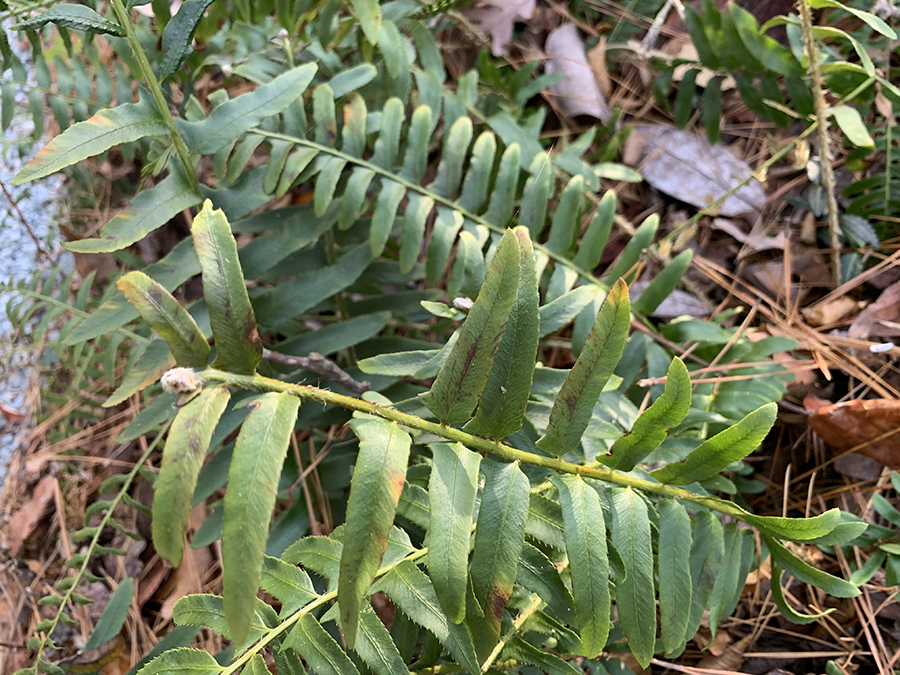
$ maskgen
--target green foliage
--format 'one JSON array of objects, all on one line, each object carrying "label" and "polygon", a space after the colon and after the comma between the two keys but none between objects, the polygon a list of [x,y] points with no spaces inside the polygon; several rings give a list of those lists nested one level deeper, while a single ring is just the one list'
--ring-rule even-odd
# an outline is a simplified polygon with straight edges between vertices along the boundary
[{"label": "green foliage", "polygon": [[477,487],[481,457],[459,444],[437,443],[431,445],[433,460],[432,472],[429,479],[429,503],[449,503],[449,514],[432,511],[429,524],[429,540],[428,571],[443,611],[453,623],[459,623],[465,618],[468,562],[470,547],[471,528],[477,495]]},{"label": "green foliage", "polygon": [[126,208],[118,213],[104,225],[98,238],[78,240],[69,244],[70,250],[80,253],[99,253],[119,250],[141,240],[151,232],[160,228],[185,209],[197,205],[201,200],[192,187],[179,167],[173,167],[172,172],[156,186],[137,195]]},{"label": "green foliage", "polygon": [[[300,403],[299,399],[285,394],[263,394],[249,403],[251,410],[244,422],[236,442],[229,472],[229,483],[241,486],[239,490],[227,491],[224,502],[223,565],[226,570],[224,576],[224,611],[229,624],[233,640],[239,643],[246,639],[249,631],[261,578],[268,527],[275,503],[278,481]],[[189,488],[183,494],[191,496],[195,490]]]},{"label": "green foliage", "polygon": [[60,3],[50,7],[47,11],[34,18],[20,22],[13,27],[14,30],[23,31],[39,29],[50,22],[60,27],[78,30],[96,34],[107,34],[119,37],[125,36],[119,25],[102,17],[89,7],[78,4]]},{"label": "green foliage", "polygon": [[776,403],[771,403],[748,415],[737,424],[712,437],[695,449],[681,462],[671,464],[650,474],[660,482],[679,485],[685,485],[705,480],[725,469],[729,465],[742,459],[759,445],[774,424],[777,408]]},{"label": "green foliage", "polygon": [[[518,239],[512,232],[508,232],[498,246],[480,293],[459,336],[431,389],[419,398],[443,424],[462,422],[470,418],[479,401],[489,376],[494,354],[498,348],[518,292],[520,269],[520,256]],[[488,392],[489,396],[499,394],[495,392]]]},{"label": "green foliage", "polygon": [[209,361],[210,349],[208,343],[194,320],[190,315],[165,288],[142,272],[133,271],[120,278],[116,285],[126,298],[141,314],[150,326],[165,339],[175,359],[176,365],[186,367],[202,367]]},{"label": "green foliage", "polygon": [[[733,610],[754,556],[754,539],[732,522],[727,525],[721,549],[711,533],[723,528],[706,509],[718,511],[760,527],[775,562],[795,576],[840,597],[858,594],[854,585],[813,568],[791,555],[781,542],[827,536],[840,524],[836,511],[809,521],[758,518],[726,502],[615,472],[590,469],[581,464],[556,461],[551,479],[561,516],[571,593],[543,553],[526,543],[534,504],[529,495],[547,491],[548,483],[530,481],[518,464],[544,466],[546,457],[491,441],[388,407],[275,380],[210,368],[199,373],[203,380],[281,392],[264,394],[245,422],[235,451],[225,509],[225,593],[223,619],[192,617],[246,645],[290,630],[281,648],[294,651],[313,668],[346,672],[351,661],[320,623],[339,616],[346,643],[372,666],[388,670],[402,658],[384,630],[361,627],[371,592],[384,591],[406,617],[428,629],[464,668],[490,663],[513,637],[502,633],[505,612],[518,610],[522,623],[545,604],[531,589],[550,589],[547,607],[579,632],[569,653],[594,657],[606,648],[612,624],[610,581],[614,577],[618,626],[639,662],[648,664],[656,649],[657,600],[659,596],[664,651],[680,653],[696,618],[709,601],[712,628]],[[342,405],[366,414],[350,423],[361,443],[347,508],[346,524],[328,540],[318,537],[302,539],[285,551],[284,562],[265,562],[261,535],[274,503],[274,484],[301,398]],[[656,470],[671,482],[687,482],[715,475],[757,445],[773,423],[771,403],[700,445],[683,460]],[[432,444],[428,503],[428,546],[418,546],[394,524],[408,472],[412,439],[401,427],[461,442]],[[277,569],[282,580],[298,575],[290,564],[298,562],[326,578],[332,590],[318,595],[300,575],[295,583],[264,582],[286,604],[298,592],[303,599],[299,608],[259,633],[250,633],[258,606],[255,589]],[[583,352],[587,385],[570,390],[570,410],[596,401],[621,353],[624,339],[604,338]],[[671,383],[637,428],[639,437],[680,422],[687,410],[685,366],[679,361],[669,368]],[[189,440],[210,430],[203,420],[189,426],[184,423],[225,387],[207,388],[178,414],[165,448],[206,447],[207,439]],[[627,332],[627,288],[619,280],[596,323],[604,336]],[[509,315],[511,302],[499,303],[488,279],[460,333],[471,323],[479,327]],[[521,274],[519,238],[510,231],[498,247],[490,266],[499,279],[510,266]],[[441,376],[458,370],[451,351],[431,387],[452,400],[472,382]],[[204,285],[220,285],[240,271],[221,264],[203,267]],[[470,564],[468,560],[479,467],[485,478]],[[188,475],[186,484],[165,493],[166,502],[181,503],[195,491]],[[574,450],[588,425],[559,423]],[[309,611],[334,598],[341,609],[317,620]],[[490,452],[512,463],[482,462],[474,450]],[[658,529],[661,555],[653,552],[651,518]],[[690,515],[683,503],[699,509],[693,539]],[[246,663],[256,652],[241,648],[235,665]],[[489,341],[475,342],[467,351],[495,350]],[[228,296],[207,295],[207,302],[228,306]],[[168,484],[165,459],[157,490]],[[290,400],[292,404],[277,421],[275,410]],[[426,560],[429,577],[418,569],[415,560]],[[557,404],[572,376],[560,384]],[[652,497],[679,497],[681,504],[664,498],[657,504]],[[609,488],[589,478],[628,487]],[[604,510],[611,514],[608,538]],[[194,228],[207,227],[198,217]]]},{"label": "green foliage", "polygon": [[[540,141],[542,115],[526,112],[520,89],[486,106],[473,71],[449,87],[437,48],[415,5],[364,0],[316,5],[282,0],[275,3],[276,24],[249,2],[219,3],[189,0],[174,17],[119,26],[127,37],[114,45],[149,92],[65,129],[17,179],[32,180],[129,143],[140,152],[149,176],[166,176],[136,196],[95,238],[72,243],[73,250],[118,252],[165,224],[178,211],[204,204],[193,218],[192,237],[155,264],[123,276],[90,316],[80,310],[61,341],[81,345],[113,331],[133,343],[132,362],[108,406],[140,393],[174,365],[194,367],[204,387],[174,412],[168,397],[149,404],[124,434],[127,439],[168,427],[153,507],[153,539],[159,553],[176,565],[181,561],[189,510],[227,484],[223,505],[203,526],[223,532],[224,596],[188,596],[175,607],[176,624],[208,627],[235,643],[234,656],[225,664],[180,644],[143,665],[142,674],[263,672],[262,650],[270,650],[279,672],[391,673],[454,663],[473,674],[505,659],[571,675],[573,659],[627,646],[644,665],[657,653],[657,602],[663,652],[677,656],[710,610],[712,629],[737,606],[744,580],[757,559],[750,525],[759,530],[780,569],[842,597],[855,594],[855,586],[800,562],[783,544],[788,541],[848,540],[859,534],[835,512],[807,520],[759,518],[714,493],[752,487],[742,460],[769,432],[785,375],[776,364],[733,369],[756,378],[717,386],[691,383],[691,369],[643,333],[629,336],[629,328],[678,285],[691,260],[682,253],[632,308],[627,283],[658,228],[657,216],[647,218],[610,266],[598,270],[617,212],[614,192],[606,193],[590,216],[587,197],[600,191],[597,167],[584,157],[595,138],[594,130],[550,156]],[[695,358],[724,365],[754,364],[793,344],[773,339],[754,343],[717,324],[681,319],[662,329],[668,342],[696,343]],[[287,451],[294,430],[307,430],[322,472],[345,523],[327,536],[310,537],[295,490],[304,469]],[[209,93],[205,106],[192,95],[195,76],[213,65],[230,81],[256,84],[230,99],[227,90]],[[578,358],[568,370],[544,366],[542,339],[569,340]],[[370,596],[380,590],[398,609],[389,632],[372,609]],[[199,272],[205,296],[187,307],[172,293]],[[773,68],[768,42],[747,38],[745,49]],[[348,423],[358,443],[332,445],[332,425]],[[358,399],[341,393],[364,372],[373,391]],[[175,112],[165,95],[175,81],[185,89],[185,103]],[[256,598],[260,587],[280,601],[280,614]],[[270,520],[285,495],[299,505]],[[324,369],[311,366],[318,351],[335,357]],[[271,206],[289,194],[307,205]],[[262,348],[301,359],[299,369]],[[122,328],[140,315],[146,323],[131,334]],[[667,375],[666,386],[635,384]],[[120,20],[129,16],[120,0],[112,0]],[[649,385],[651,406],[637,413]],[[748,32],[736,13],[731,30]],[[222,444],[243,424],[235,443]]]},{"label": "green foliage", "polygon": [[626,342],[630,320],[630,304],[626,285],[620,279],[611,290],[599,313],[581,354],[561,387],[551,410],[547,431],[536,444],[539,448],[561,456],[576,449],[590,421],[594,406],[620,359]]},{"label": "green foliage", "polygon": [[666,552],[671,558],[671,563],[659,566],[659,591],[660,625],[663,647],[666,654],[670,655],[678,651],[686,638],[693,593],[693,586],[690,569],[691,537],[692,532],[690,517],[686,509],[680,502],[673,500],[667,500],[659,502],[659,549]]},{"label": "green foliage", "polygon": [[183,555],[185,534],[190,516],[191,500],[204,459],[217,423],[230,397],[227,387],[207,388],[180,410],[173,423],[173,435],[165,446],[153,503],[153,542],[160,555],[176,566],[180,565]]},{"label": "green foliage", "polygon": [[397,424],[378,419],[357,419],[351,425],[361,442],[347,507],[347,521],[346,538],[354,545],[344,546],[340,561],[344,582],[339,586],[338,599],[342,606],[341,621],[347,643],[351,648],[355,645],[358,617],[368,589],[375,577],[386,548],[402,486],[409,454],[410,438]]},{"label": "green foliage", "polygon": [[689,411],[691,399],[691,386],[689,373],[681,360],[675,357],[668,371],[664,393],[643,413],[635,421],[631,431],[615,441],[607,454],[598,456],[597,460],[614,469],[629,471],[662,443],[670,429],[678,426]]},{"label": "green foliage", "polygon": [[[717,142],[719,135],[721,89],[727,75],[731,77],[743,101],[753,113],[780,126],[787,126],[792,116],[807,119],[813,114],[813,96],[808,85],[799,18],[795,15],[777,17],[760,27],[751,13],[734,3],[720,10],[709,0],[704,0],[699,10],[689,6],[685,11],[687,28],[699,59],[678,84],[674,105],[674,117],[679,128],[686,126],[693,109],[699,107],[710,142]],[[879,82],[889,90],[892,98],[900,94],[899,90],[878,74],[868,52],[881,40],[895,38],[894,30],[873,14],[836,2],[810,2],[813,7],[826,6],[853,14],[868,24],[870,35],[852,35],[833,26],[823,25],[814,27],[815,38],[828,41],[824,48],[827,57],[822,67],[827,86],[845,95],[862,80],[855,76],[870,77],[869,85]],[[830,107],[829,112],[854,145],[872,145],[856,107],[840,104]],[[685,63],[681,61],[662,66],[656,88],[657,93],[667,93],[674,68]],[[766,35],[770,27],[786,24],[789,47]],[[838,45],[849,44],[858,63],[841,57],[840,47],[836,50],[828,46],[836,39]],[[702,96],[696,96],[696,80],[702,69],[709,75]],[[846,76],[854,73],[855,84],[847,88]]]},{"label": "green foliage", "polygon": [[[872,223],[887,215],[897,191],[895,154],[892,150],[893,111],[900,102],[900,88],[883,75],[891,70],[882,56],[896,38],[896,30],[859,3],[825,0],[808,3],[814,9],[823,9],[810,31],[817,44],[821,85],[812,87],[802,21],[798,15],[776,16],[761,27],[750,13],[733,2],[720,10],[711,0],[705,0],[699,9],[691,7],[685,9],[686,24],[698,56],[696,62],[677,60],[657,64],[659,75],[654,89],[660,104],[668,108],[674,73],[679,66],[691,66],[675,85],[672,114],[678,128],[686,126],[697,108],[711,143],[719,140],[722,88],[732,83],[750,112],[786,128],[793,118],[808,122],[814,119],[814,98],[828,92],[829,99],[821,98],[822,124],[830,122],[841,132],[849,151],[849,166],[858,174],[843,191],[848,198],[841,206],[839,223],[844,245],[855,250],[842,257],[842,274],[845,282],[861,271],[868,247],[877,249],[887,230]],[[814,176],[808,196],[788,200],[820,217],[827,211],[824,196],[835,186],[821,184],[822,176]],[[766,34],[776,25],[785,28],[786,46]],[[860,26],[849,32],[843,29],[848,23]],[[703,82],[703,92],[699,94],[697,82]]]},{"label": "green foliage", "polygon": [[85,651],[98,648],[119,634],[125,622],[133,597],[134,579],[126,577],[117,587],[110,597],[107,604],[94,629],[85,645]]},{"label": "green foliage", "polygon": [[193,51],[192,41],[207,8],[212,4],[213,0],[189,0],[182,4],[175,16],[166,24],[162,39],[162,50],[164,57],[158,71],[159,80],[163,81],[172,76],[179,68],[184,61]]},{"label": "green foliage", "polygon": [[562,511],[566,545],[572,577],[572,596],[575,600],[575,625],[580,631],[585,656],[593,658],[605,649],[610,630],[610,605],[609,568],[605,522],[598,493],[579,476],[562,476],[552,478],[558,491]]},{"label": "green foliage", "polygon": [[203,274],[209,280],[204,285],[204,295],[209,309],[211,330],[216,341],[216,359],[213,365],[238,372],[253,372],[262,357],[262,346],[239,263],[236,244],[227,221],[221,210],[213,211],[211,203],[207,199],[192,228],[194,244]]},{"label": "green foliage", "polygon": [[[16,185],[47,176],[75,163],[104,152],[115,146],[147,137],[165,135],[168,130],[162,118],[151,102],[145,99],[136,104],[127,103],[112,109],[98,112],[88,120],[76,124],[49,142],[43,149],[40,154],[27,164],[12,181]],[[142,234],[130,242],[118,243],[119,249],[143,238]]]}]

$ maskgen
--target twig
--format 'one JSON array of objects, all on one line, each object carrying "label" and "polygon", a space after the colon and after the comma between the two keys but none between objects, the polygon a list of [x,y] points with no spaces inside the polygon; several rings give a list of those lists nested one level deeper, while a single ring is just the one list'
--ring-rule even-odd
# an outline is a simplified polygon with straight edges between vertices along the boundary
[{"label": "twig", "polygon": [[[744,375],[727,376],[692,379],[691,382],[692,386],[702,384],[731,382],[736,381],[740,381],[785,375],[791,375],[803,370],[811,370],[819,367],[814,363],[808,365],[798,366],[795,369],[771,372],[762,372]],[[657,377],[645,378],[638,381],[638,386],[643,387],[650,387],[666,383],[667,376]],[[744,364],[735,364],[739,367],[744,367]]]},{"label": "twig", "polygon": [[19,208],[17,203],[13,197],[9,192],[4,182],[0,179],[0,187],[19,218],[28,234],[35,244],[38,254],[46,260],[50,260],[50,256],[41,246],[39,241],[31,227]]},{"label": "twig", "polygon": [[263,356],[267,360],[286,365],[295,366],[314,372],[356,394],[362,394],[371,389],[371,384],[367,381],[358,382],[336,364],[320,354],[315,352],[306,357],[296,357],[264,349]]},{"label": "twig", "polygon": [[685,21],[685,11],[681,0],[666,0],[665,4],[657,14],[650,28],[647,32],[641,43],[641,47],[646,51],[652,49],[655,44],[661,30],[667,19],[672,8],[675,8],[681,20]]},{"label": "twig", "polygon": [[809,65],[819,141],[819,154],[821,169],[821,180],[827,194],[828,212],[828,225],[832,262],[832,270],[835,286],[839,286],[841,282],[840,255],[840,226],[838,218],[838,208],[835,192],[835,180],[832,167],[827,106],[824,95],[824,85],[818,61],[818,48],[814,36],[811,12],[808,0],[800,0],[799,5],[801,21]]},{"label": "twig", "polygon": [[482,665],[482,671],[487,672],[511,639],[516,636],[518,632],[531,616],[540,609],[545,604],[543,599],[535,594],[533,599],[529,606],[524,609],[515,619],[512,629],[502,636],[488,657],[487,657]]},{"label": "twig", "polygon": [[728,670],[702,668],[682,665],[653,658],[650,663],[661,667],[690,675],[742,675],[736,671]]}]

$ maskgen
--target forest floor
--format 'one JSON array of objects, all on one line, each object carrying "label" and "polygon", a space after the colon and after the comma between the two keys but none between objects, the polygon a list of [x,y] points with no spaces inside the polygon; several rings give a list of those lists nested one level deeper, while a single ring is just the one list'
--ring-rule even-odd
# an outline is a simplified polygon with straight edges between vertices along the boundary
[{"label": "forest floor", "polygon": [[[758,120],[732,90],[722,98],[722,144],[710,147],[695,119],[688,131],[657,138],[659,128],[672,122],[652,97],[654,74],[645,63],[621,51],[591,49],[586,56],[604,100],[585,103],[623,111],[623,123],[640,125],[622,149],[622,161],[646,173],[661,154],[676,162],[667,170],[683,179],[675,190],[663,183],[611,183],[622,206],[618,246],[609,246],[605,255],[615,257],[629,238],[631,225],[651,213],[660,213],[662,237],[690,243],[695,255],[685,288],[671,297],[656,315],[660,322],[686,313],[703,319],[730,307],[743,307],[742,329],[748,334],[786,337],[798,342],[797,350],[777,357],[796,376],[780,406],[777,426],[762,449],[748,458],[767,491],[744,498],[761,515],[816,514],[836,506],[881,525],[899,527],[875,510],[880,498],[900,507],[890,470],[900,467],[900,349],[892,344],[900,334],[900,218],[886,216],[887,238],[863,250],[864,262],[857,275],[835,282],[832,250],[820,242],[821,221],[788,197],[820,198],[808,174],[809,157],[819,149],[804,143],[766,171],[765,183],[742,193],[744,203],[727,215],[694,217],[708,181],[721,182],[735,157],[755,171],[798,132]],[[79,548],[70,538],[106,477],[130,469],[146,447],[114,442],[136,412],[131,405],[101,414],[97,405],[111,385],[101,374],[92,377],[86,389],[71,388],[64,366],[47,367],[42,384],[35,382],[29,395],[36,401],[35,414],[22,422],[7,415],[5,423],[21,440],[0,496],[0,674],[30,664],[25,643],[41,611],[36,602],[64,572],[63,565]],[[900,608],[884,569],[878,568],[856,599],[836,600],[802,586],[790,586],[796,602],[834,611],[805,626],[790,624],[780,616],[771,599],[771,572],[766,562],[748,578],[736,616],[724,621],[713,641],[704,628],[677,663],[655,661],[646,672],[723,673],[825,673],[827,660],[837,661],[844,673],[892,672],[900,655]],[[108,573],[121,566],[140,581],[121,636],[101,652],[71,657],[77,673],[100,667],[103,675],[123,675],[170,630],[173,602],[189,592],[215,592],[221,581],[217,545],[187,550],[184,565],[172,573],[157,556],[145,563],[147,542],[129,542],[126,557],[107,556]],[[515,66],[540,52],[549,31],[572,19],[586,36],[605,38],[605,27],[586,25],[551,0],[518,23],[518,42],[499,55]],[[68,206],[84,223],[102,224],[115,206],[111,184],[128,173],[128,167],[96,166],[96,193]],[[607,112],[582,107],[567,115],[564,95],[543,93],[550,119],[548,135],[581,133]],[[447,70],[458,75],[473,67],[473,48],[491,44],[489,38],[477,41],[463,28],[444,37]],[[800,547],[808,560],[846,578],[880,552],[854,549],[854,560],[813,547]],[[86,641],[113,589],[97,582],[85,593],[95,603],[78,609],[72,635]],[[691,45],[684,27],[675,19],[663,22],[652,48],[674,55]],[[80,274],[97,267],[109,271],[110,258],[77,259]],[[839,152],[834,164],[838,181],[850,179]],[[202,645],[216,652],[220,638],[203,633]],[[153,260],[153,241],[139,252],[144,261]],[[133,529],[145,534],[144,516],[134,515]],[[631,17],[649,29],[654,17]],[[700,183],[691,189],[685,185],[688,173]],[[656,154],[645,151],[650,142],[658,143]]]}]

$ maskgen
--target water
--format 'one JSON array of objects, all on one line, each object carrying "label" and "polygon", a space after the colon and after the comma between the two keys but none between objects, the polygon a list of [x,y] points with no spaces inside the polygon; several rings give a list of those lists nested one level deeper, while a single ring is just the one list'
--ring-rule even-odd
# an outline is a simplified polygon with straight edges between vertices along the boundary
[{"label": "water", "polygon": [[[46,138],[36,142],[32,137],[34,128],[22,87],[16,93],[16,113],[10,126],[4,134],[0,166],[0,179],[17,207],[18,212],[5,194],[0,190],[0,284],[15,283],[49,271],[56,265],[70,270],[74,264],[71,254],[61,249],[58,223],[61,211],[59,205],[65,194],[62,176],[56,175],[20,186],[11,186],[10,181],[46,142]],[[0,293],[0,344],[4,345],[0,357],[4,366],[0,371],[0,402],[31,417],[36,412],[28,409],[27,393],[38,375],[37,362],[40,356],[36,351],[18,348],[9,354],[10,338],[15,330],[7,316],[6,306],[11,297],[10,293]],[[0,417],[0,486],[4,483],[11,456],[17,449],[23,428],[27,427],[28,421],[13,425]],[[8,31],[9,21],[3,25],[13,49],[29,71],[29,82],[34,82],[29,50],[19,44],[17,35]],[[4,79],[12,78],[9,70],[2,74]],[[23,220],[27,223],[37,243],[28,232]],[[39,255],[38,244],[48,255]]]}]

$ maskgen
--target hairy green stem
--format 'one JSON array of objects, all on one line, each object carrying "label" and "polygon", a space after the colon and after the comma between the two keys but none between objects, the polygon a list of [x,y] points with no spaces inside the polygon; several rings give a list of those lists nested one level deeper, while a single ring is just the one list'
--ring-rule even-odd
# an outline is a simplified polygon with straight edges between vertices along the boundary
[{"label": "hairy green stem", "polygon": [[170,132],[176,153],[182,165],[193,190],[199,195],[200,191],[199,179],[191,161],[190,152],[178,129],[161,87],[141,45],[122,0],[110,0],[122,28],[137,60],[149,90],[164,121]]},{"label": "hairy green stem", "polygon": [[[304,616],[313,610],[337,598],[337,589],[320,596],[300,609],[276,627],[272,629],[249,650],[222,671],[219,675],[231,675],[239,670],[257,653],[292,626]],[[380,578],[404,562],[419,560],[427,555],[428,548],[424,547],[397,561],[380,568],[374,577]]]},{"label": "hairy green stem", "polygon": [[583,466],[552,457],[541,456],[477,436],[385,406],[311,386],[294,384],[258,375],[242,375],[209,368],[197,373],[204,382],[219,382],[231,386],[261,391],[290,393],[304,399],[327,405],[333,405],[379,417],[419,431],[428,433],[448,440],[461,443],[471,449],[521,463],[551,469],[558,472],[582,476],[667,497],[681,499],[741,520],[746,513],[737,505],[712,497],[699,495],[684,489],[643,479],[604,468]]},{"label": "hairy green stem", "polygon": [[835,193],[835,180],[831,163],[832,161],[827,111],[828,107],[824,95],[824,84],[818,60],[818,46],[814,37],[811,11],[808,0],[799,0],[800,15],[808,62],[808,68],[811,78],[814,107],[819,139],[819,152],[821,171],[821,181],[827,195],[828,215],[828,225],[832,262],[832,271],[835,286],[839,286],[841,282],[840,255],[840,227],[838,217],[838,206]]},{"label": "hairy green stem", "polygon": [[[482,671],[485,672],[489,669],[509,642],[532,616],[545,605],[545,601],[539,596],[535,595],[532,601],[516,618],[511,629],[501,637],[497,644],[482,665]],[[566,567],[569,561],[566,560]]]}]

